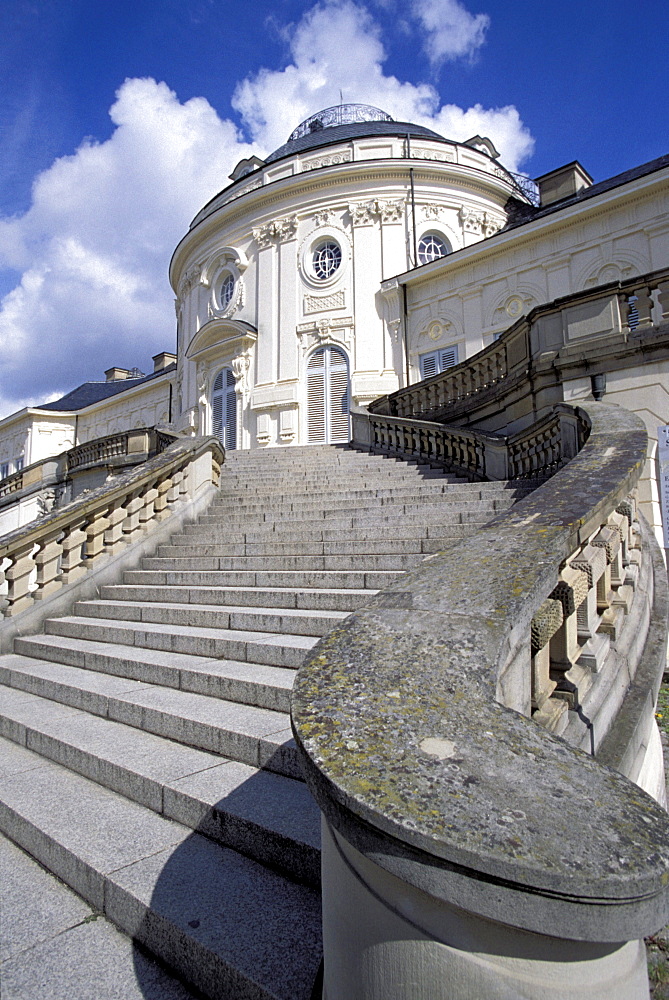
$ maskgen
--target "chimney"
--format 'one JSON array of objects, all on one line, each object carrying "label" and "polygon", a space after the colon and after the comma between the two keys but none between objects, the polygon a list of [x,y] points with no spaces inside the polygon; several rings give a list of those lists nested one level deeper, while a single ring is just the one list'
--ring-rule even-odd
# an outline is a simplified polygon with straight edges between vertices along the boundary
[{"label": "chimney", "polygon": [[105,371],[106,382],[121,380],[125,380],[132,374],[129,370],[117,367],[113,367]]},{"label": "chimney", "polygon": [[168,366],[176,362],[177,359],[176,354],[168,352],[161,352],[152,358],[154,365],[154,373],[161,371]]},{"label": "chimney", "polygon": [[534,179],[540,191],[540,206],[543,207],[574,196],[582,190],[591,186],[593,182],[592,178],[578,161],[574,161]]}]

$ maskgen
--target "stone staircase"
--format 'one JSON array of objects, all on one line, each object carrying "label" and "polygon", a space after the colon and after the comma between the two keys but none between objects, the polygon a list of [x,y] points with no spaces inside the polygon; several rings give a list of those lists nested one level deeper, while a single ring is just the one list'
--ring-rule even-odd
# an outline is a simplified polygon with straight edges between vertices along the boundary
[{"label": "stone staircase", "polygon": [[98,600],[79,601],[67,617],[48,620],[44,634],[16,638],[14,652],[0,657],[0,830],[187,982],[210,998],[310,1000],[320,964],[319,814],[303,782],[289,724],[289,698],[295,670],[320,637],[409,567],[467,535],[529,490],[500,483],[470,484],[427,468],[326,446],[227,454],[220,493],[207,512],[115,585],[103,587]]}]

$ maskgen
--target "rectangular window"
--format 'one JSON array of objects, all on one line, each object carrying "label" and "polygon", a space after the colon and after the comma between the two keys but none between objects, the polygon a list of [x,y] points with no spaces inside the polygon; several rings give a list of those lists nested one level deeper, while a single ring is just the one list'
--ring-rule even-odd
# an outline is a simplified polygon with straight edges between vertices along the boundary
[{"label": "rectangular window", "polygon": [[24,466],[24,460],[23,455],[15,460],[14,467],[15,465],[15,471],[17,472],[22,470]]},{"label": "rectangular window", "polygon": [[0,464],[0,480],[5,478],[9,476],[10,472],[9,471],[9,462],[4,463]]},{"label": "rectangular window", "polygon": [[438,374],[458,363],[458,349],[456,344],[447,348],[443,348],[432,352],[420,355],[419,357],[421,377],[425,379]]}]

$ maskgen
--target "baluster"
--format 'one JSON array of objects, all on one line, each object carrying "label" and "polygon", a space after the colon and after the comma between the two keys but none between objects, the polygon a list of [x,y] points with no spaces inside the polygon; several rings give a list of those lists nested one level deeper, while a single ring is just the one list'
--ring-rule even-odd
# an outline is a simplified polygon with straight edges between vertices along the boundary
[{"label": "baluster", "polygon": [[86,538],[86,559],[89,566],[94,563],[105,549],[105,533],[110,527],[110,522],[109,518],[105,516],[105,510],[98,510],[89,515],[89,520],[85,528]]},{"label": "baluster", "polygon": [[658,295],[658,299],[661,311],[661,321],[665,322],[669,321],[669,280],[659,281],[657,286],[659,294]]},{"label": "baluster", "polygon": [[83,516],[73,523],[65,527],[61,544],[62,551],[61,564],[61,575],[60,579],[63,585],[69,584],[82,576],[86,571],[84,551],[84,545],[86,541],[85,520]]},{"label": "baluster", "polygon": [[171,486],[168,492],[168,503],[173,504],[177,503],[180,497],[180,486],[183,475],[183,471],[180,469],[176,469],[171,476]]},{"label": "baluster", "polygon": [[551,677],[557,681],[557,692],[568,701],[571,707],[575,707],[575,697],[574,686],[578,691],[578,696],[580,701],[593,682],[591,671],[578,662],[580,655],[580,647],[578,641],[578,629],[577,610],[587,598],[588,588],[588,574],[568,564],[560,574],[560,579],[550,598],[561,601],[563,608],[563,622],[551,642]]},{"label": "baluster", "polygon": [[561,626],[563,619],[562,603],[554,599],[546,599],[531,620],[531,651],[532,661],[531,694],[534,721],[553,731],[559,727],[563,729],[567,720],[562,718],[567,713],[567,702],[550,698],[557,685],[550,675],[550,641]]},{"label": "baluster", "polygon": [[149,530],[152,522],[155,517],[155,502],[159,495],[155,485],[151,484],[140,496],[143,501],[143,505],[139,512],[139,520],[140,528],[145,531]]},{"label": "baluster", "polygon": [[8,585],[6,616],[12,617],[32,605],[32,595],[30,591],[30,578],[35,568],[33,556],[34,541],[18,543],[15,550],[9,554],[10,564],[5,570],[4,574]]},{"label": "baluster", "polygon": [[133,491],[128,499],[123,506],[125,513],[125,517],[122,523],[122,530],[126,539],[130,540],[134,534],[138,531],[140,526],[139,517],[139,513],[143,506],[143,500],[138,491]]},{"label": "baluster", "polygon": [[634,305],[638,314],[638,321],[636,325],[636,330],[646,328],[652,324],[652,315],[653,303],[651,291],[647,286],[642,286],[641,288],[635,289],[634,294],[636,298]]},{"label": "baluster", "polygon": [[183,501],[187,501],[191,491],[191,487],[190,478],[192,473],[191,470],[191,465],[190,461],[183,467],[183,476],[180,482],[179,489],[179,499]]},{"label": "baluster", "polygon": [[33,594],[34,600],[41,600],[61,587],[62,583],[59,578],[61,571],[60,563],[62,552],[61,538],[64,530],[60,527],[46,534],[38,541],[39,548],[33,557],[37,569],[36,578],[36,589]]},{"label": "baluster", "polygon": [[[171,478],[169,477],[160,481],[157,485],[157,495],[154,505],[155,517],[157,521],[162,521],[171,514],[168,504],[168,494],[172,484]],[[218,466],[218,475],[217,480],[214,485],[218,485],[220,478],[220,466]]]},{"label": "baluster", "polygon": [[609,635],[599,631],[601,617],[598,611],[597,595],[599,582],[607,567],[606,553],[604,548],[588,544],[570,559],[568,564],[586,574],[588,582],[588,592],[586,598],[577,609],[577,631],[579,641],[582,645],[578,663],[596,673],[602,668],[609,650],[611,640]]},{"label": "baluster", "polygon": [[4,615],[4,610],[7,604],[6,596],[7,594],[7,583],[5,575],[5,570],[10,566],[10,560],[4,557],[0,559],[0,617]]}]

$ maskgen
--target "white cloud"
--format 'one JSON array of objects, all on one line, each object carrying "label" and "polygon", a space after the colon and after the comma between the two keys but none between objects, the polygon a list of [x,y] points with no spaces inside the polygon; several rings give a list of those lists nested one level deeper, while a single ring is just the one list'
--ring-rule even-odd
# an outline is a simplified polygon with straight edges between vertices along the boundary
[{"label": "white cloud", "polygon": [[490,23],[490,18],[485,14],[471,15],[458,0],[412,0],[412,10],[426,31],[425,48],[433,65],[439,65],[444,61],[465,57],[472,59],[485,40],[485,35]]},{"label": "white cloud", "polygon": [[313,6],[288,35],[292,62],[281,71],[263,69],[237,86],[233,101],[253,142],[245,142],[232,121],[222,120],[203,97],[181,103],[167,85],[150,79],[125,80],[109,113],[116,128],[106,142],[87,140],[70,156],[60,158],[34,182],[31,208],[23,215],[0,220],[0,266],[22,271],[21,281],[0,303],[0,416],[31,400],[37,403],[88,378],[101,378],[104,369],[113,365],[145,367],[152,353],[173,348],[175,324],[167,267],[173,249],[198,209],[228,182],[227,178],[236,161],[255,152],[264,155],[285,142],[292,127],[313,112],[338,102],[340,85],[346,100],[377,105],[397,119],[422,124],[458,141],[477,133],[490,136],[511,169],[532,151],[532,140],[514,107],[493,109],[441,106],[436,90],[430,85],[403,82],[382,72],[385,55],[378,27],[366,9],[348,0],[333,0]]},{"label": "white cloud", "polygon": [[171,252],[198,208],[226,184],[231,164],[251,151],[230,121],[221,121],[207,101],[199,97],[182,104],[164,83],[135,78],[122,84],[110,113],[116,127],[110,139],[100,144],[87,139],[73,155],[59,159],[34,182],[31,208],[24,215],[0,221],[0,264],[24,270],[20,284],[3,299],[0,309],[0,393],[4,398],[4,413],[29,396],[37,403],[56,387],[65,390],[88,378],[101,378],[104,369],[114,364],[144,367],[152,354],[173,347],[175,322],[166,270]]},{"label": "white cloud", "polygon": [[[297,123],[320,109],[338,104],[340,85],[346,101],[376,105],[398,120],[409,121],[430,127],[456,141],[463,141],[478,133],[489,136],[497,147],[506,166],[513,170],[532,152],[533,140],[514,106],[485,109],[480,104],[466,110],[453,105],[441,106],[438,93],[432,85],[403,82],[382,72],[385,55],[378,27],[366,9],[348,0],[316,4],[301,20],[290,37],[292,63],[281,71],[263,69],[237,86],[232,104],[238,110],[254,139],[267,151],[282,145],[287,137],[286,123]],[[448,1],[441,6],[460,10],[467,18],[472,17],[456,4]],[[436,4],[436,0],[425,0],[426,4]]]}]

